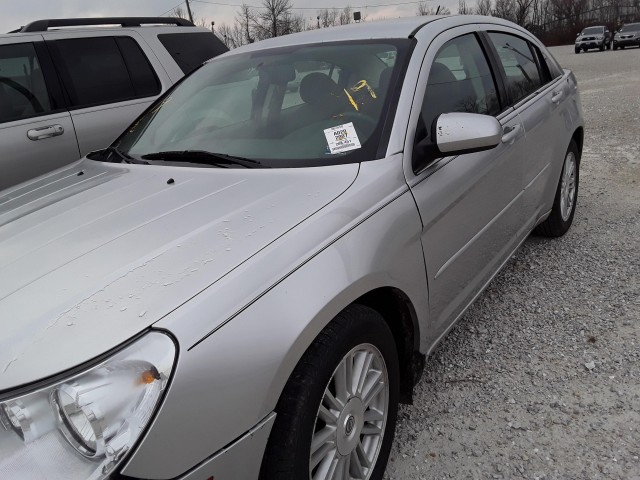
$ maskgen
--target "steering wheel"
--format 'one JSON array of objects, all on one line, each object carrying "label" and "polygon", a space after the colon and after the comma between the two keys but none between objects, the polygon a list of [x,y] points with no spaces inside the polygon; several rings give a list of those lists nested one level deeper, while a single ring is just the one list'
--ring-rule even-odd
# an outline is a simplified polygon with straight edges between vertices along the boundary
[{"label": "steering wheel", "polygon": [[0,82],[12,88],[17,91],[21,94],[29,101],[35,112],[39,113],[44,111],[43,107],[33,93],[24,87],[20,84],[9,78],[0,76]]}]

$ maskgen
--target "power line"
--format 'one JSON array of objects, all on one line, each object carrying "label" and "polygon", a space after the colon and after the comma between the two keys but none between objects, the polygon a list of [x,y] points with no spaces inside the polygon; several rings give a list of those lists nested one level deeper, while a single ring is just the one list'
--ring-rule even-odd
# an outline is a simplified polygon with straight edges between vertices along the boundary
[{"label": "power line", "polygon": [[[417,1],[412,1],[391,3],[370,5],[358,5],[354,6],[348,5],[352,9],[359,9],[374,8],[390,6],[410,5],[422,3],[426,0],[419,0]],[[205,0],[192,0],[190,1],[201,3],[223,6],[242,7],[244,4],[239,4],[220,2]],[[310,10],[315,11],[327,9],[336,9],[341,10],[345,7],[326,6],[321,8],[315,7],[291,7],[292,10]],[[256,9],[266,9],[262,6],[256,6],[246,5],[251,8]]]},{"label": "power line", "polygon": [[173,7],[158,16],[163,16],[170,12],[171,12],[181,5],[183,2],[184,4],[184,0],[182,1]]}]

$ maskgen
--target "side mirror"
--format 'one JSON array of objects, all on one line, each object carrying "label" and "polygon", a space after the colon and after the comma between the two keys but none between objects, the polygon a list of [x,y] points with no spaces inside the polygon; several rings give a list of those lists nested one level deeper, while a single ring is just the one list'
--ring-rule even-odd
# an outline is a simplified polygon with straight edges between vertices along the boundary
[{"label": "side mirror", "polygon": [[440,115],[435,122],[435,136],[437,147],[441,153],[449,155],[456,155],[486,150],[496,147],[501,141],[503,134],[502,126],[494,117],[486,115],[470,113],[446,113]]}]

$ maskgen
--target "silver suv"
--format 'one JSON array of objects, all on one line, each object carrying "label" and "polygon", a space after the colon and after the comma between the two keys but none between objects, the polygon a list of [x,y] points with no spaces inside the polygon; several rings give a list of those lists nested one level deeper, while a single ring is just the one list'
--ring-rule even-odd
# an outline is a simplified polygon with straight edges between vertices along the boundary
[{"label": "silver suv", "polygon": [[207,29],[197,27],[185,20],[173,18],[93,18],[87,19],[39,20],[8,34],[0,35],[0,167],[0,190],[69,163],[92,151],[107,146],[158,96],[204,61],[228,50],[220,40]]}]

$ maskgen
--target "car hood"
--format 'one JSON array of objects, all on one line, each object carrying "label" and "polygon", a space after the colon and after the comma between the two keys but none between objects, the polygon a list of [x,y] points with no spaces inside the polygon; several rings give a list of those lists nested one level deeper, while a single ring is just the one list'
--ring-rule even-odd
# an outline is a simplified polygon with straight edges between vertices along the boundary
[{"label": "car hood", "polygon": [[344,192],[357,176],[358,164],[315,168],[285,169],[228,169],[106,164],[84,160],[0,194],[0,391],[46,378],[82,364],[130,339],[208,287]]}]

